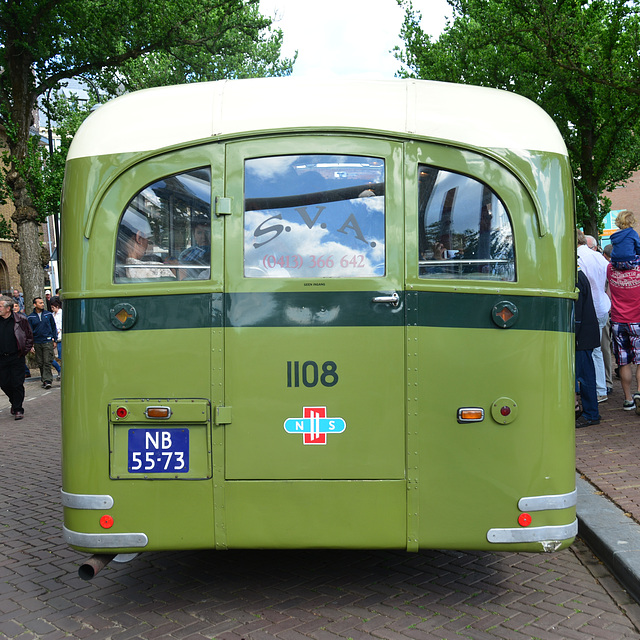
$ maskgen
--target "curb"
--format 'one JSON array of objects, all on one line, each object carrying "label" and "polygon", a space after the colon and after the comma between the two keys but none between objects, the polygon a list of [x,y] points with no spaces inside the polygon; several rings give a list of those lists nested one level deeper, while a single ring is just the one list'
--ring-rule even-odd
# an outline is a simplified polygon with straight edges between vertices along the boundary
[{"label": "curb", "polygon": [[609,569],[636,601],[640,603],[640,526],[632,519],[624,515],[624,511],[606,497],[598,494],[597,489],[577,474],[576,483],[578,495],[577,510],[579,525],[579,534],[595,554]]}]

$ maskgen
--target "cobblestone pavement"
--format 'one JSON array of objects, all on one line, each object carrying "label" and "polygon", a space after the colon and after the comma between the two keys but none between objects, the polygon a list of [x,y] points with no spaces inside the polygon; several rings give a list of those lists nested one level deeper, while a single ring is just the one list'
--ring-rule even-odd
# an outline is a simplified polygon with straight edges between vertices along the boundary
[{"label": "cobblestone pavement", "polygon": [[599,405],[601,420],[600,425],[576,430],[577,457],[576,466],[578,471],[637,522],[640,523],[640,417],[633,411],[623,411],[622,406],[624,397],[618,380],[614,380],[613,392],[608,401]]},{"label": "cobblestone pavement", "polygon": [[581,542],[554,555],[425,551],[420,553],[351,551],[254,551],[145,553],[126,565],[109,564],[91,583],[77,578],[77,566],[84,556],[66,547],[61,538],[59,443],[59,386],[47,392],[34,381],[29,381],[25,420],[13,422],[3,397],[0,406],[0,638],[100,638],[260,640],[264,638],[332,640],[354,638],[413,639],[533,639],[640,638],[640,610]]}]

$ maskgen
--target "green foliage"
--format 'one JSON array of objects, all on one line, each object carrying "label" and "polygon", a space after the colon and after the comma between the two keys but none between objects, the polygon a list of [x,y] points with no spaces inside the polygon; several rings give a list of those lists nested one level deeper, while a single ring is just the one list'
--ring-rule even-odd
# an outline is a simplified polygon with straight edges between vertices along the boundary
[{"label": "green foliage", "polygon": [[[0,174],[0,200],[11,198],[16,206],[15,221],[19,224],[42,221],[59,209],[64,163],[70,140],[92,104],[81,105],[77,98],[62,99],[58,92],[70,78],[80,79],[101,99],[128,91],[154,86],[206,80],[289,74],[294,60],[280,60],[282,33],[271,28],[271,20],[260,14],[257,0],[46,0],[4,0],[0,5],[0,121],[5,128],[8,148],[3,156],[4,164]],[[52,154],[38,143],[31,130],[38,100],[45,95],[44,106],[62,140],[61,147]],[[31,266],[40,264],[40,255],[29,255],[30,249],[21,247],[21,261]],[[7,221],[0,220],[0,237],[15,237]]]},{"label": "green foliage", "polygon": [[489,86],[515,92],[537,102],[554,119],[567,144],[576,180],[577,218],[591,233],[595,232],[609,208],[601,198],[601,193],[626,180],[640,165],[640,144],[636,135],[640,121],[640,68],[637,62],[640,48],[640,20],[637,0],[448,0],[453,9],[453,19],[439,38],[433,42],[420,26],[421,16],[408,0],[397,0],[406,12],[401,34],[405,48],[396,50],[396,56],[411,72],[402,73],[422,78]]},{"label": "green foliage", "polygon": [[144,53],[138,57],[125,61],[116,68],[104,68],[95,73],[84,74],[84,79],[99,86],[109,95],[118,95],[124,91],[189,82],[193,82],[252,77],[281,76],[290,73],[294,60],[280,59],[283,32],[270,30],[270,21],[259,14],[257,6],[248,6],[245,13],[239,12],[226,17],[224,26],[213,25],[208,29],[204,23],[189,23],[181,26],[181,41],[169,47]]}]

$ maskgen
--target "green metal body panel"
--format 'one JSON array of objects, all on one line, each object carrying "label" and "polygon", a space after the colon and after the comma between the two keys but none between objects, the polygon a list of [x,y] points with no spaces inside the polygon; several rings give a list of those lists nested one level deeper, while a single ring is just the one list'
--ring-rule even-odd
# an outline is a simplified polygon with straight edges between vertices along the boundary
[{"label": "green metal body panel", "polygon": [[[62,412],[63,426],[63,492],[81,496],[112,496],[112,507],[64,506],[65,529],[95,537],[70,539],[73,547],[91,552],[104,551],[104,545],[81,542],[110,534],[145,533],[145,546],[115,546],[112,551],[200,548],[295,547],[513,549],[541,551],[541,542],[489,543],[488,530],[516,528],[522,497],[567,495],[574,491],[573,364],[572,304],[575,288],[575,253],[571,175],[567,158],[551,154],[473,148],[387,136],[351,135],[319,131],[286,136],[269,133],[242,140],[219,140],[155,152],[76,159],[68,163],[63,202],[65,341]],[[243,166],[246,158],[305,153],[357,154],[383,158],[386,166],[386,274],[378,278],[292,279],[243,277]],[[212,196],[230,198],[231,214],[212,218],[212,260],[210,280],[114,284],[113,270],[117,223],[129,199],[143,187],[168,174],[205,166],[212,169]],[[418,277],[417,164],[432,164],[488,182],[512,215],[517,281],[439,280]],[[126,454],[128,429],[150,425],[143,408],[164,403],[177,408],[163,426],[190,429],[194,468],[186,475],[129,473]],[[326,446],[302,446],[302,434],[286,430],[286,420],[302,419],[305,408],[345,421],[345,431],[328,434]],[[575,505],[532,512],[532,527],[567,526],[575,521]],[[491,320],[495,305],[505,301],[518,308],[517,321],[505,330]],[[111,317],[123,302],[136,309],[135,324],[125,331]],[[461,425],[456,416],[462,407],[482,407],[484,420]],[[507,425],[494,419],[506,398],[517,409]],[[373,296],[399,292],[399,307],[371,303]],[[297,367],[305,367],[315,384],[292,384]],[[113,516],[114,526],[107,531],[98,522],[105,512]],[[124,421],[113,412],[121,405],[131,410]],[[569,537],[559,540],[554,548],[570,545]]]},{"label": "green metal body panel", "polygon": [[406,540],[406,485],[403,480],[389,481],[363,481],[357,482],[316,480],[291,482],[229,482],[226,489],[227,506],[226,515],[228,534],[227,541],[229,548],[404,548]]}]

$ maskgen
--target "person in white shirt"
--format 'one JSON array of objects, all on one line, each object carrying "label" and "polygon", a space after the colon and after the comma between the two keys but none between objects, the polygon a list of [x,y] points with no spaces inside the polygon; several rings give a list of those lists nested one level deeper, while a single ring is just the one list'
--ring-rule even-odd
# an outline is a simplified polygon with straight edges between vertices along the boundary
[{"label": "person in white shirt", "polygon": [[[583,232],[578,229],[578,264],[587,277],[591,286],[593,300],[601,336],[602,338],[602,331],[608,320],[611,303],[610,299],[606,292],[606,285],[608,261],[598,252],[596,239],[590,236],[585,236]],[[593,350],[593,357],[596,374],[596,381],[598,402],[605,402],[608,398],[604,361],[601,346]],[[595,249],[589,247],[589,240]]]},{"label": "person in white shirt", "polygon": [[55,297],[51,299],[51,309],[57,329],[57,355],[60,365],[56,366],[55,358],[53,363],[58,372],[58,380],[61,376],[62,346],[62,304],[60,298]]}]

